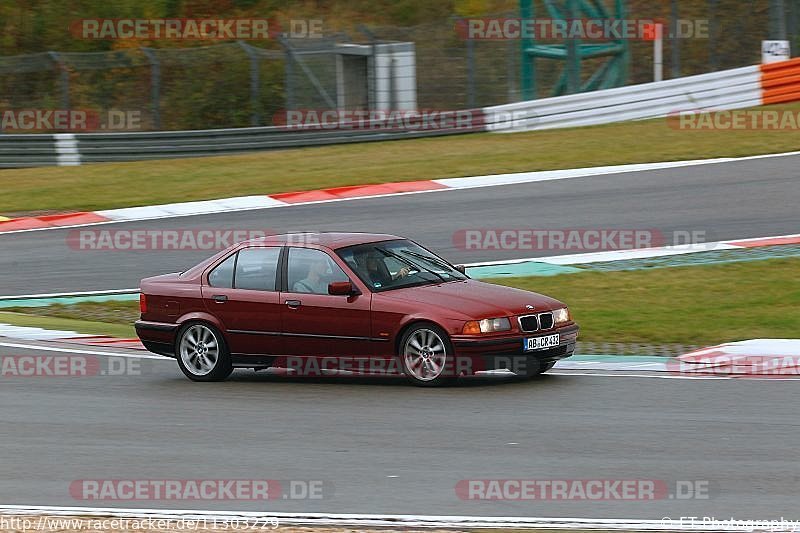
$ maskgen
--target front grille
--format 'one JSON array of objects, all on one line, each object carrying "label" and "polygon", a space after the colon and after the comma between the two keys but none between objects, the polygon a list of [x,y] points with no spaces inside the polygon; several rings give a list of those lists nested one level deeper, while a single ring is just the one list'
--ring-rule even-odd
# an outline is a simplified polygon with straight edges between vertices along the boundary
[{"label": "front grille", "polygon": [[527,315],[519,316],[518,319],[521,331],[526,332],[534,332],[540,330],[546,330],[554,327],[554,320],[552,312],[546,312],[536,315]]},{"label": "front grille", "polygon": [[[527,315],[525,316],[521,316],[518,318],[521,330],[525,332],[536,332],[539,328],[539,320],[537,315]],[[552,315],[551,318],[552,321]]]}]

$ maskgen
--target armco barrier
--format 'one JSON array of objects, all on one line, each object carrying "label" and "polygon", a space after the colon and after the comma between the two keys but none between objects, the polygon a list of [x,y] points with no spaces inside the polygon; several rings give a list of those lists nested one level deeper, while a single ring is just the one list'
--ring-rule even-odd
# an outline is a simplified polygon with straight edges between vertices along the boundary
[{"label": "armco barrier", "polygon": [[336,144],[405,139],[486,131],[501,133],[604,124],[624,121],[657,118],[680,113],[709,110],[730,110],[800,100],[800,58],[762,66],[758,65],[688,77],[579,94],[494,106],[470,111],[472,120],[470,128],[386,130],[369,128],[322,130],[308,128],[303,130],[267,127],[165,132],[0,135],[0,167],[59,165],[75,165],[87,162],[104,162],[193,157]]},{"label": "armco barrier", "polygon": [[48,166],[58,164],[55,135],[8,134],[10,135],[0,135],[0,168]]},{"label": "armco barrier", "polygon": [[761,82],[763,89],[763,95],[762,99],[764,104],[772,104],[790,102],[800,100],[800,58],[787,61],[761,65]]},{"label": "armco barrier", "polygon": [[751,107],[761,105],[761,75],[758,65],[742,68],[664,81],[604,90],[484,108],[488,130],[499,132],[512,132],[603,124],[615,122],[663,117],[673,113],[707,110],[724,110]]},{"label": "armco barrier", "polygon": [[485,130],[481,109],[470,110],[471,125],[457,128],[397,129],[368,128],[319,130],[315,129],[288,129],[276,126],[264,127],[158,132],[30,134],[14,135],[0,135],[0,168],[54,165],[72,165],[94,162],[130,161],[222,155],[258,151],[338,144],[383,141],[468,133]]}]

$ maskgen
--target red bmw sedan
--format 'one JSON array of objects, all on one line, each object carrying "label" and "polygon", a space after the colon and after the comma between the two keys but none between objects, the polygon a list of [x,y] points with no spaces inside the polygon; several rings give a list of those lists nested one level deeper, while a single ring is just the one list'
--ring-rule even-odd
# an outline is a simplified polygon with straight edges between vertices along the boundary
[{"label": "red bmw sedan", "polygon": [[184,272],[145,278],[141,283],[141,319],[135,323],[137,333],[147,350],[175,358],[186,377],[197,382],[225,380],[235,368],[286,368],[298,374],[328,374],[343,370],[368,373],[405,375],[414,385],[439,386],[462,375],[503,368],[528,377],[550,370],[557,360],[573,355],[578,329],[565,304],[544,295],[474,280],[442,258],[411,240],[391,235],[358,233],[303,233],[272,236],[236,244]]}]

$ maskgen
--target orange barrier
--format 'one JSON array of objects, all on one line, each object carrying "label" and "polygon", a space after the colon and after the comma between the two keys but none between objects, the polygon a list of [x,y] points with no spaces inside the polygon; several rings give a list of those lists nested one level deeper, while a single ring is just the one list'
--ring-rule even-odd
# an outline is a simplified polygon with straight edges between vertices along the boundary
[{"label": "orange barrier", "polygon": [[761,65],[762,102],[764,105],[771,104],[791,102],[800,100],[800,58],[785,61]]}]

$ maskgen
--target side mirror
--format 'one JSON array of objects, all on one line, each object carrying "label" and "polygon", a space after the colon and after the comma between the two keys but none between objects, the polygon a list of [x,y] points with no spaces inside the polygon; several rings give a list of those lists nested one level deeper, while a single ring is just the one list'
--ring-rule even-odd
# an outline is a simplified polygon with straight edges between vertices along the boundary
[{"label": "side mirror", "polygon": [[466,274],[465,270],[466,270],[465,266],[463,265],[454,265],[455,270],[456,270],[463,274]]},{"label": "side mirror", "polygon": [[341,281],[337,282],[333,282],[328,285],[328,293],[331,295],[349,296],[355,293],[355,289],[353,285],[350,281]]}]

